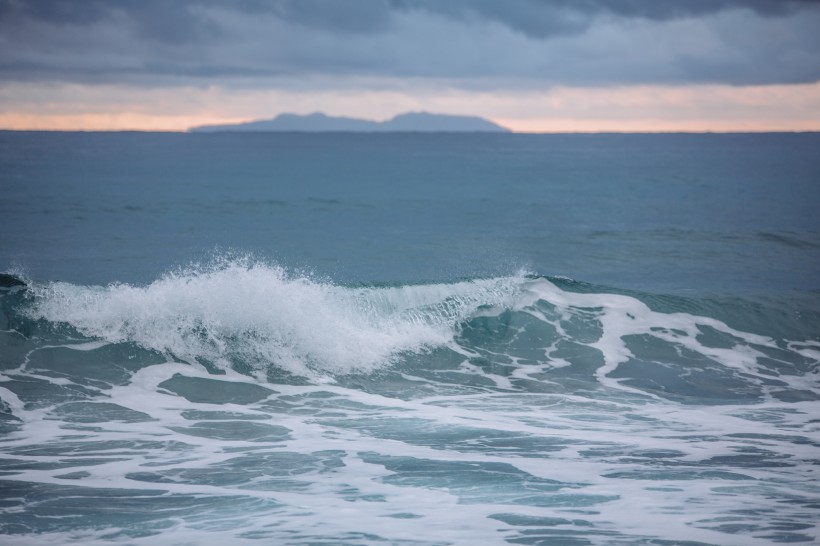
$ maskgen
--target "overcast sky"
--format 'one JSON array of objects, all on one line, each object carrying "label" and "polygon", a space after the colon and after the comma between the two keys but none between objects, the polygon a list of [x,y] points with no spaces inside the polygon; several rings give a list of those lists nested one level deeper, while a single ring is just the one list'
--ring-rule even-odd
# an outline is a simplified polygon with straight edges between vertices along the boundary
[{"label": "overcast sky", "polygon": [[181,130],[195,124],[269,118],[283,112],[315,112],[380,119],[411,110],[483,115],[517,130],[820,130],[820,2],[814,0],[39,0],[0,0],[0,128],[150,129]]}]

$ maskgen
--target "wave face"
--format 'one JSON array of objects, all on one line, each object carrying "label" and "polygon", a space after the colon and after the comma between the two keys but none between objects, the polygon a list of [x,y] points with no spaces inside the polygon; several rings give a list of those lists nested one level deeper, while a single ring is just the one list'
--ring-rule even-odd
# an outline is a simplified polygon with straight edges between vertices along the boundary
[{"label": "wave face", "polygon": [[[280,372],[319,381],[352,374],[387,373],[395,367],[426,375],[443,352],[462,361],[459,371],[478,374],[507,390],[542,382],[547,373],[562,376],[560,369],[584,367],[588,373],[580,375],[592,386],[644,392],[659,396],[688,396],[691,401],[791,396],[798,391],[811,395],[819,345],[811,341],[780,339],[739,330],[715,318],[684,312],[657,310],[633,295],[584,292],[593,288],[567,280],[521,275],[450,283],[385,287],[346,287],[288,272],[277,266],[242,259],[171,273],[144,287],[121,284],[88,287],[56,282],[31,286],[21,313],[25,318],[70,326],[78,335],[112,344],[132,343],[173,360],[250,373],[265,381]],[[736,312],[738,319],[748,313],[743,307]],[[678,305],[693,305],[679,298]]]},{"label": "wave face", "polygon": [[77,286],[65,283],[52,283],[32,288],[32,305],[26,309],[27,317],[68,324],[82,334],[112,343],[134,342],[140,346],[190,362],[207,361],[223,367],[250,368],[263,375],[270,365],[300,375],[366,372],[391,364],[401,353],[416,353],[451,343],[457,326],[482,306],[503,306],[513,301],[520,289],[521,279],[514,277],[445,284],[375,288],[348,288],[289,274],[281,267],[241,261],[168,275],[144,288],[118,284],[105,287]]},{"label": "wave face", "polygon": [[53,543],[206,544],[227,543],[350,544],[765,544],[815,541],[819,488],[812,476],[820,450],[820,342],[815,338],[820,319],[808,311],[737,299],[686,298],[619,291],[564,279],[522,274],[449,283],[388,286],[345,286],[249,259],[225,260],[172,273],[145,285],[84,286],[60,282],[7,282],[0,290],[0,487],[3,491],[0,528],[10,544]]}]

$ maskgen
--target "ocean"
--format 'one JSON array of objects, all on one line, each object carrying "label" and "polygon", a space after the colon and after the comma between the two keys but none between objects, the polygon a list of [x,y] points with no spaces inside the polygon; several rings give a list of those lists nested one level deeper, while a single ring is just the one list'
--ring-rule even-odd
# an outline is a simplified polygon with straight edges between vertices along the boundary
[{"label": "ocean", "polygon": [[742,546],[820,541],[820,134],[610,134],[76,133],[0,132],[0,410],[0,543],[10,545],[70,544],[97,545],[581,545]]}]

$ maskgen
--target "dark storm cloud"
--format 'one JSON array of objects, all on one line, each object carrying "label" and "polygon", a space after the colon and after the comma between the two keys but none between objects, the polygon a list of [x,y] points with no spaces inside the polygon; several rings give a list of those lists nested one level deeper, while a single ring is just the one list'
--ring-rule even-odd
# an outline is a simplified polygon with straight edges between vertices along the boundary
[{"label": "dark storm cloud", "polygon": [[147,36],[174,41],[197,34],[194,29],[212,24],[199,12],[200,8],[216,7],[247,14],[271,13],[285,20],[307,26],[329,30],[367,32],[384,28],[392,11],[426,11],[466,22],[479,18],[499,22],[519,31],[541,37],[578,30],[598,15],[607,14],[656,20],[704,16],[730,9],[748,9],[765,16],[779,16],[813,4],[816,0],[506,0],[238,0],[228,2],[211,0],[0,0],[0,21],[12,14],[22,15],[59,24],[87,25],[113,16],[119,12],[128,14]]},{"label": "dark storm cloud", "polygon": [[0,0],[0,32],[4,33],[12,31],[14,25],[24,25],[36,22],[43,22],[58,27],[90,27],[107,22],[113,25],[127,23],[133,26],[143,38],[176,43],[204,38],[211,31],[216,29],[215,23],[198,14],[195,7],[201,2],[172,2],[161,0],[41,0],[26,1],[15,0]]},{"label": "dark storm cloud", "polygon": [[329,77],[437,78],[458,86],[589,85],[644,83],[712,83],[751,84],[811,82],[820,80],[820,5],[810,0],[331,0],[242,0],[230,2],[215,0],[0,0],[0,80],[39,80],[155,84],[159,82],[224,83],[231,79]]},{"label": "dark storm cloud", "polygon": [[0,31],[8,23],[30,19],[43,21],[57,25],[89,26],[104,20],[114,21],[123,15],[132,22],[143,37],[172,42],[199,39],[214,31],[220,24],[218,19],[206,14],[209,8],[217,8],[248,16],[271,14],[283,20],[310,27],[333,31],[371,31],[383,25],[389,16],[389,6],[384,0],[237,0],[228,2],[217,0],[0,0]]},{"label": "dark storm cloud", "polygon": [[640,18],[659,21],[689,17],[701,17],[732,9],[748,9],[764,16],[775,16],[790,13],[802,4],[809,4],[815,0],[507,0],[503,1],[493,0],[392,0],[391,5],[407,10],[425,10],[463,21],[482,19],[500,23],[529,36],[541,38],[564,34],[573,34],[585,30],[598,16],[613,15],[629,18]]}]

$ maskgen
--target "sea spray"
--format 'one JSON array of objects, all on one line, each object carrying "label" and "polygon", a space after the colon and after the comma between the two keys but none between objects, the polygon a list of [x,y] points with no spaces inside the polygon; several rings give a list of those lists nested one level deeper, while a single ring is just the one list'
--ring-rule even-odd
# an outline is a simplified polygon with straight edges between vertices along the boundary
[{"label": "sea spray", "polygon": [[84,335],[114,343],[135,342],[145,348],[170,354],[191,363],[202,359],[224,366],[240,362],[262,373],[270,363],[296,374],[366,372],[389,364],[401,353],[421,351],[450,343],[458,325],[481,306],[496,306],[512,300],[520,282],[518,277],[468,281],[462,283],[375,288],[349,288],[291,273],[278,266],[245,260],[224,261],[207,268],[200,266],[168,274],[144,287],[121,284],[90,287],[54,282],[32,287],[32,301],[26,312],[29,317],[68,324]]}]

